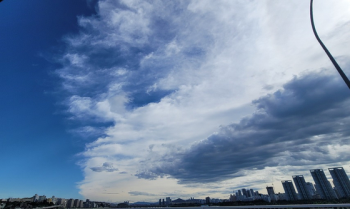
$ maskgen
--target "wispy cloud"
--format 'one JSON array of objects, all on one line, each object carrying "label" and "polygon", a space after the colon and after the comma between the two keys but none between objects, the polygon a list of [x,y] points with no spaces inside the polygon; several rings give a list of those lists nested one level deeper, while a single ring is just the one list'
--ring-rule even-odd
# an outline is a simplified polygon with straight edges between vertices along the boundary
[{"label": "wispy cloud", "polygon": [[83,138],[97,137],[103,135],[105,132],[104,128],[102,127],[87,126],[83,126],[70,131],[70,132]]}]

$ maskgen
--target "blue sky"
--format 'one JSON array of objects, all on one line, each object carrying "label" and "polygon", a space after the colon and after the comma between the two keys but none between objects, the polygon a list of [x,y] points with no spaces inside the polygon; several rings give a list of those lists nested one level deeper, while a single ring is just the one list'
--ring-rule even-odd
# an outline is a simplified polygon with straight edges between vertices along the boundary
[{"label": "blue sky", "polygon": [[0,43],[1,47],[0,54],[1,69],[0,73],[1,85],[1,115],[0,119],[1,157],[3,162],[0,182],[1,186],[0,197],[31,196],[35,193],[68,197],[80,197],[76,184],[82,177],[80,170],[76,165],[74,154],[82,150],[83,146],[68,132],[69,128],[75,124],[66,120],[66,115],[56,96],[58,79],[51,74],[58,65],[52,61],[53,54],[58,52],[62,47],[62,37],[68,33],[78,33],[77,16],[86,15],[91,15],[95,13],[93,2],[89,4],[85,1],[61,1],[57,0],[49,1],[5,1],[0,4],[0,12],[1,16],[0,25]]},{"label": "blue sky", "polygon": [[[5,0],[0,5],[0,47],[1,87],[1,132],[2,150],[0,154],[5,172],[0,172],[0,197],[41,195],[109,201],[155,201],[160,198],[196,197],[201,198],[208,196],[226,199],[233,190],[247,187],[262,191],[266,185],[274,183],[276,190],[282,192],[280,181],[290,179],[292,175],[304,175],[310,182],[309,168],[348,167],[349,131],[350,113],[348,109],[350,92],[313,36],[309,20],[309,3],[305,1],[281,2],[265,0],[259,1],[136,1],[116,1],[112,0],[94,1],[37,1],[25,2]],[[314,11],[316,26],[322,39],[348,75],[350,74],[349,49],[350,6],[348,1],[339,1],[335,4],[328,1],[315,1]]]}]

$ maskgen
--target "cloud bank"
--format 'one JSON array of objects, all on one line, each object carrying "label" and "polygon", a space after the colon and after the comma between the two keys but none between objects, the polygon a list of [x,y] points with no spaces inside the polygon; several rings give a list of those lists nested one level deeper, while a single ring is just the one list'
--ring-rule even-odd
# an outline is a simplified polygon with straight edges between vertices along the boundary
[{"label": "cloud bank", "polygon": [[253,101],[257,111],[251,116],[243,118],[240,122],[222,127],[218,132],[199,142],[193,144],[189,149],[179,150],[169,149],[165,155],[152,157],[154,151],[150,151],[149,158],[144,161],[147,169],[136,175],[140,178],[156,179],[157,176],[170,176],[177,179],[184,184],[222,181],[245,175],[244,170],[262,169],[266,167],[289,166],[303,166],[307,167],[335,163],[345,164],[349,159],[346,151],[349,146],[349,137],[350,111],[348,107],[350,103],[350,92],[339,77],[325,75],[322,71],[317,73],[309,73],[295,78],[286,84],[282,89]]},{"label": "cloud bank", "polygon": [[[271,182],[299,172],[306,172],[310,166],[341,165],[347,161],[349,113],[346,107],[349,103],[349,95],[345,85],[338,77],[330,62],[313,36],[309,20],[309,2],[243,1],[142,1],[132,0],[124,1],[104,0],[97,3],[97,16],[79,17],[80,34],[65,37],[66,51],[57,58],[63,67],[55,71],[62,80],[61,87],[66,96],[63,100],[71,119],[82,122],[82,127],[72,131],[82,135],[99,136],[85,144],[85,150],[77,155],[85,178],[77,185],[84,197],[99,200],[148,200],[153,198],[150,194],[194,195],[212,195],[223,198],[228,196],[227,191],[244,186],[262,189],[266,181]],[[346,0],[334,4],[324,0],[315,2],[315,21],[320,36],[349,75],[349,29],[350,12],[344,10],[350,6]],[[113,169],[112,164],[118,168],[118,172],[102,172]]]}]

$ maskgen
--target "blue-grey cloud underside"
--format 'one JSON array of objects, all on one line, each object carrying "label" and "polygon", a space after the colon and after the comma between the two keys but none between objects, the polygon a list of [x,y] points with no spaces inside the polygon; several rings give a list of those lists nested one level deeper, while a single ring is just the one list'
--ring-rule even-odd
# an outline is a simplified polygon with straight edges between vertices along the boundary
[{"label": "blue-grey cloud underside", "polygon": [[158,177],[169,176],[179,180],[179,183],[206,183],[225,180],[242,175],[241,170],[262,169],[268,166],[296,165],[300,166],[305,165],[314,166],[320,164],[337,163],[349,160],[349,156],[339,156],[335,158],[329,154],[329,150],[324,147],[328,145],[349,145],[350,127],[350,92],[338,77],[321,73],[309,73],[295,78],[284,85],[282,89],[253,101],[257,111],[252,115],[243,119],[239,122],[223,127],[216,133],[184,150],[173,149],[160,160],[156,161],[155,165],[150,168],[141,170],[136,174],[139,178],[154,179]]},{"label": "blue-grey cloud underside", "polygon": [[95,172],[113,172],[118,171],[118,168],[114,168],[112,163],[106,162],[100,167],[91,167],[90,169]]}]

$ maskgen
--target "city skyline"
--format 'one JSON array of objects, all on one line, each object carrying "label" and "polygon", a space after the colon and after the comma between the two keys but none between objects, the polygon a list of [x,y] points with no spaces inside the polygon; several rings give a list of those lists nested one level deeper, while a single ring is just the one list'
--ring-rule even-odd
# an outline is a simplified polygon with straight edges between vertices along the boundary
[{"label": "city skyline", "polygon": [[[285,2],[266,0],[241,1],[237,0],[142,1],[138,0],[75,0],[29,1],[11,0],[0,3],[0,55],[0,130],[2,170],[0,174],[0,198],[41,194],[100,201],[145,201],[159,197],[204,197],[225,198],[234,191],[246,188],[265,193],[267,186],[273,186],[276,193],[284,191],[281,181],[293,181],[292,176],[303,175],[305,182],[314,182],[310,169],[342,167],[349,171],[350,159],[347,154],[350,149],[350,92],[315,39],[310,23],[309,2],[301,0]],[[348,39],[350,32],[350,2],[345,0],[334,2],[319,0],[314,2],[314,20],[319,35],[346,74],[350,77],[350,43]],[[326,173],[327,181],[332,181],[331,175]],[[341,181],[342,172],[335,171]],[[348,189],[338,187],[340,193]]]},{"label": "city skyline", "polygon": [[[333,167],[328,169],[333,181],[328,180],[322,169],[311,169],[310,172],[314,180],[314,184],[311,182],[306,182],[303,175],[292,175],[293,181],[289,180],[285,180],[281,181],[281,184],[285,193],[276,192],[274,186],[266,186],[267,195],[251,188],[243,188],[233,192],[229,198],[222,199],[218,198],[210,198],[219,201],[219,200],[230,201],[246,201],[263,200],[267,202],[283,200],[290,201],[321,199],[330,200],[344,198],[349,198],[350,196],[348,192],[350,187],[350,180],[343,167]],[[69,205],[69,208],[75,206],[83,207],[83,201],[78,199],[70,198],[65,198],[52,196],[52,198],[47,198],[46,195],[40,195],[36,194],[32,197],[27,197],[23,198],[18,197],[0,198],[1,200],[6,202],[6,199],[11,199],[11,201],[20,201],[32,199],[32,202],[41,202],[45,200],[49,202],[60,204]],[[159,205],[164,205],[168,206],[171,205],[172,199],[170,199],[175,197],[168,197],[159,200]],[[196,200],[193,202],[200,203],[197,201],[202,200],[201,204],[205,203],[209,197],[196,199],[194,197],[190,197],[187,201]],[[114,201],[108,201],[111,203],[118,203]],[[90,200],[86,198],[86,202],[90,202]],[[129,204],[129,200],[123,202]],[[177,196],[178,199],[185,198]],[[325,190],[329,190],[327,195]],[[333,186],[329,183],[333,182]],[[330,189],[326,187],[330,185]],[[152,203],[157,204],[157,201]]]}]

